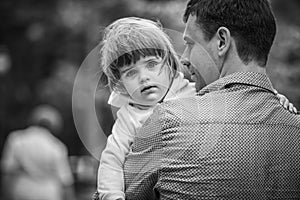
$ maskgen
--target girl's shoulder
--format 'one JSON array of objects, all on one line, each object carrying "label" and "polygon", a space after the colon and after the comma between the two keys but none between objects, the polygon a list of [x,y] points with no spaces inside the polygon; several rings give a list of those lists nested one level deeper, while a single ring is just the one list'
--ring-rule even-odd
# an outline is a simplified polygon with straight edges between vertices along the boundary
[{"label": "girl's shoulder", "polygon": [[180,98],[183,98],[192,97],[196,95],[196,89],[195,84],[194,82],[190,82],[188,79],[184,78],[184,77],[183,73],[179,72],[178,73],[175,77],[174,76],[173,82],[167,95],[165,99],[165,101],[168,100]]}]

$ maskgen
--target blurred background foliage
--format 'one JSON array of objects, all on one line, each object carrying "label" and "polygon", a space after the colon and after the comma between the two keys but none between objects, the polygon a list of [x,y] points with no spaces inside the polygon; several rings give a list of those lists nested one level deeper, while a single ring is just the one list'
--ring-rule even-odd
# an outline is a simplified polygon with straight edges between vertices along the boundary
[{"label": "blurred background foliage", "polygon": [[12,130],[26,127],[28,112],[38,103],[48,103],[54,105],[64,114],[65,124],[61,138],[68,147],[71,155],[84,154],[86,153],[76,132],[72,116],[72,96],[73,82],[78,69],[86,56],[100,42],[102,29],[114,20],[127,16],[137,16],[160,20],[168,28],[183,30],[183,24],[180,19],[186,2],[180,1],[128,0],[88,0],[84,1],[76,0],[54,0],[50,1],[42,0],[1,0],[0,5],[1,28],[0,47],[0,52],[5,61],[5,67],[0,67],[1,94],[1,119],[1,149],[8,133]]},{"label": "blurred background foliage", "polygon": [[[64,131],[60,138],[67,146],[71,155],[84,155],[88,154],[77,133],[74,124],[72,113],[72,95],[73,83],[78,69],[86,56],[100,42],[102,29],[117,18],[128,16],[136,16],[160,20],[164,27],[182,32],[184,28],[182,17],[186,2],[181,0],[57,0],[0,0],[0,17],[1,21],[0,30],[0,117],[1,121],[0,128],[0,152],[9,132],[13,130],[26,127],[26,122],[29,111],[38,103],[48,103],[57,107],[63,115],[65,122]],[[275,43],[270,58],[268,70],[271,80],[277,90],[287,96],[300,110],[300,20],[299,15],[300,1],[296,0],[283,1],[279,0],[271,0],[274,7],[274,12],[278,22],[278,29]],[[96,95],[96,110],[103,109],[106,100]],[[106,131],[108,135],[112,122],[108,122]],[[107,111],[107,115],[112,114]]]}]

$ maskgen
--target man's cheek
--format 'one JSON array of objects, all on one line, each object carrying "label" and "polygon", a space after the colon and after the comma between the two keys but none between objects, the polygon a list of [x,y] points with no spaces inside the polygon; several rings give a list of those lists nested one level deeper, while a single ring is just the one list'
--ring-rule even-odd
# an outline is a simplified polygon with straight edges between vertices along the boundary
[{"label": "man's cheek", "polygon": [[220,73],[216,65],[208,52],[199,44],[195,44],[195,45],[192,51],[191,52],[191,57],[190,61],[191,63],[200,74],[206,84],[209,84],[216,80],[220,77]]},{"label": "man's cheek", "polygon": [[196,84],[195,85],[197,93],[199,91],[207,85],[207,84],[204,79],[200,74],[201,73],[197,73],[196,76]]}]

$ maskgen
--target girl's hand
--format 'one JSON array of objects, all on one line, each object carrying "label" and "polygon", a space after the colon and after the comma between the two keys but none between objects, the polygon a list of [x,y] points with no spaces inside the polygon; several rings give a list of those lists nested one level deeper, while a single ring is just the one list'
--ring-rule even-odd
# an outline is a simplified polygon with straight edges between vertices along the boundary
[{"label": "girl's hand", "polygon": [[288,99],[284,95],[280,94],[275,90],[274,91],[276,95],[279,99],[280,103],[284,108],[289,110],[292,113],[297,114],[298,112],[296,108],[292,103],[290,103]]}]

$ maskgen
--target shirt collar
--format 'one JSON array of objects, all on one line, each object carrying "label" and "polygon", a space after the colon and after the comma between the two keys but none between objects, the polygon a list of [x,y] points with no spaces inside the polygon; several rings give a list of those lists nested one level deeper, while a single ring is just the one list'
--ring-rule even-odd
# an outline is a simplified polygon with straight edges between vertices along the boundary
[{"label": "shirt collar", "polygon": [[249,86],[259,87],[268,90],[273,93],[274,93],[274,89],[271,82],[267,76],[268,75],[260,73],[254,72],[237,72],[219,79],[216,81],[208,85],[202,89],[198,92],[198,95],[203,95],[207,93],[224,89],[230,85],[232,84],[251,85]]}]

